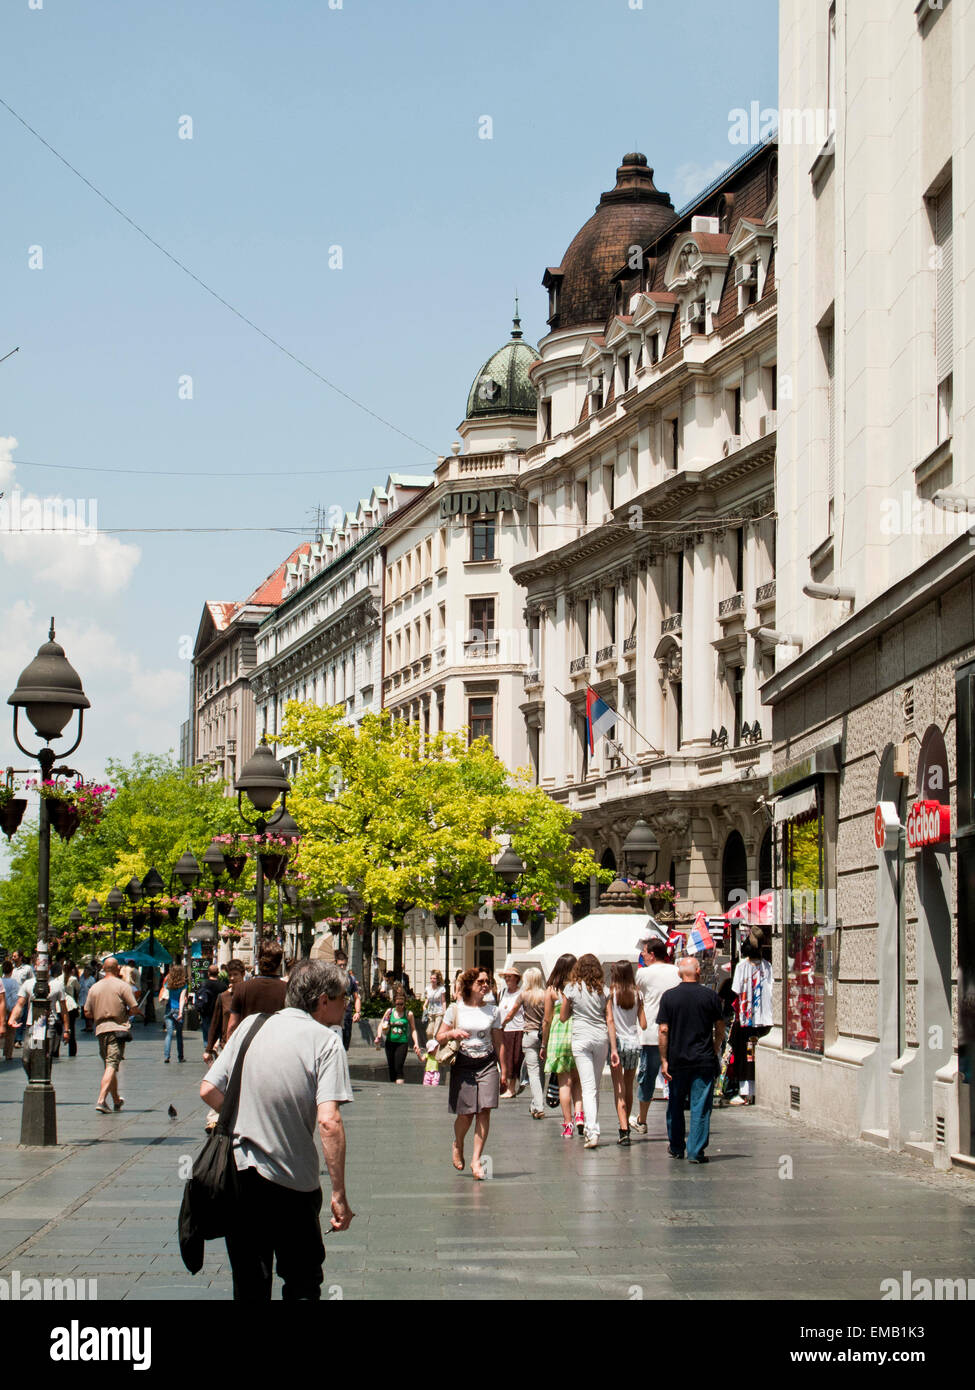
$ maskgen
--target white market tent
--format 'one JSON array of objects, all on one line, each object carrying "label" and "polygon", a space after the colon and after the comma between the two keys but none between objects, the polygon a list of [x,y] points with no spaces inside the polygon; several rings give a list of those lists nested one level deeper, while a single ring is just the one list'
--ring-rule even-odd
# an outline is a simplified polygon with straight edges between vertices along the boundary
[{"label": "white market tent", "polygon": [[515,963],[523,969],[533,965],[539,968],[546,980],[559,957],[568,953],[578,957],[588,953],[595,955],[605,967],[617,960],[628,960],[636,965],[642,944],[655,937],[666,940],[667,934],[654,919],[641,912],[622,912],[618,911],[593,911],[534,948],[514,954]]}]

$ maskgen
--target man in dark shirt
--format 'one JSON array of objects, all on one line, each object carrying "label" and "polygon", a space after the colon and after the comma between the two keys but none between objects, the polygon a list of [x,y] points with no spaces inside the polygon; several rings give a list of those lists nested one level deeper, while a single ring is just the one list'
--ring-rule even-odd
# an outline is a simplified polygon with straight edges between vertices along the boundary
[{"label": "man in dark shirt", "polygon": [[259,975],[233,987],[228,1040],[243,1019],[257,1013],[275,1013],[284,1008],[287,989],[286,982],[278,976],[283,956],[283,949],[274,941],[263,944],[259,954]]},{"label": "man in dark shirt", "polygon": [[670,1156],[674,1158],[685,1157],[685,1099],[690,1098],[690,1128],[686,1143],[686,1157],[692,1163],[706,1163],[714,1085],[725,1030],[724,1009],[717,993],[698,984],[700,964],[696,957],[688,957],[677,962],[681,983],[663,994],[658,1011],[659,1045],[662,1075],[669,1085],[667,1120]]},{"label": "man in dark shirt", "polygon": [[214,963],[208,967],[207,977],[196,992],[195,1001],[200,1017],[200,1027],[205,1047],[206,1046],[213,1014],[219,995],[227,989],[227,983],[219,978],[219,967]]}]

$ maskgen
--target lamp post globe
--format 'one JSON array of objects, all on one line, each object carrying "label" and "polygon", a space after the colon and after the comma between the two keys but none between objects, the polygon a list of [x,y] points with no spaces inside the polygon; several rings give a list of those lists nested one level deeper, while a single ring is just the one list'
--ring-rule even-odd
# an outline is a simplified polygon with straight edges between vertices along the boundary
[{"label": "lamp post globe", "polygon": [[659,843],[652,829],[644,819],[640,818],[635,823],[624,840],[622,848],[626,873],[631,873],[638,878],[654,874],[660,847]]},{"label": "lamp post globe", "polygon": [[34,659],[21,673],[16,689],[8,698],[8,704],[14,707],[14,735],[17,742],[17,721],[19,710],[23,709],[38,736],[47,743],[62,737],[63,731],[75,710],[79,712],[78,736],[70,752],[80,743],[83,711],[91,706],[84,692],[80,677],[67,660],[64,650],[55,640],[54,619],[52,618],[47,642],[40,647]]},{"label": "lamp post globe", "polygon": [[178,878],[184,889],[190,889],[194,887],[201,877],[202,871],[199,864],[191,850],[187,848],[174,867],[173,874]]},{"label": "lamp post globe", "polygon": [[142,882],[134,875],[125,887],[124,890],[126,896],[133,905],[142,899],[143,895],[143,891]]},{"label": "lamp post globe", "polygon": [[100,920],[101,906],[97,899],[93,898],[87,905],[87,912],[90,919],[93,924],[98,924]]},{"label": "lamp post globe", "polygon": [[503,852],[494,867],[495,872],[507,886],[513,887],[525,870],[525,863],[509,845]]},{"label": "lamp post globe", "polygon": [[106,897],[106,905],[114,915],[123,905],[123,891],[115,884]]},{"label": "lamp post globe", "polygon": [[209,871],[215,881],[219,880],[225,869],[225,862],[223,846],[213,839],[202,857],[202,863]]},{"label": "lamp post globe", "polygon": [[244,765],[235,783],[235,790],[238,794],[238,805],[242,794],[246,795],[251,804],[261,817],[271,810],[280,796],[283,805],[290,787],[284,767],[274,756],[266,741],[266,736],[262,736],[261,742],[250,759]]}]

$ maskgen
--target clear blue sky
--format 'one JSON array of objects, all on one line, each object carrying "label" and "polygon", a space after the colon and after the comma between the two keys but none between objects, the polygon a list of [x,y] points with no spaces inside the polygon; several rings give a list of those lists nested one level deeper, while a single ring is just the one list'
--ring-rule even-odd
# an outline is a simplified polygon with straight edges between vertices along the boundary
[{"label": "clear blue sky", "polygon": [[[730,109],[776,103],[776,4],[761,0],[744,7],[704,0],[693,10],[652,0],[633,10],[629,0],[346,0],[335,10],[324,0],[42,0],[8,0],[0,25],[5,70],[0,95],[66,159],[224,298],[353,396],[438,453],[447,452],[478,366],[507,336],[515,287],[529,340],[545,333],[543,275],[589,215],[626,150],[641,149],[678,207],[743,150],[728,143]],[[17,439],[12,468],[0,460],[0,489],[96,501],[99,528],[309,526],[314,507],[348,506],[391,471],[427,470],[432,456],[355,408],[286,359],[166,260],[0,107],[0,153],[4,175],[0,351],[21,350],[0,367],[0,435]],[[75,536],[13,541],[0,531],[5,622],[0,664],[4,697],[43,637],[50,612],[93,701],[79,765],[95,775],[109,756],[176,746],[187,699],[181,637],[195,634],[204,600],[242,598],[298,541],[261,532],[217,536],[130,534],[82,547]],[[24,461],[139,470],[135,476],[29,468]],[[263,473],[260,478],[218,480],[198,473],[236,469]],[[14,757],[7,718],[0,716],[0,762]],[[328,247],[341,245],[343,269],[328,269]],[[193,376],[193,400],[177,397],[182,375]],[[493,140],[478,139],[478,119],[492,118]],[[182,116],[192,117],[193,139],[177,138]],[[44,268],[29,268],[29,247],[41,247]],[[181,469],[190,477],[151,477],[152,470]],[[323,477],[286,477],[286,470],[320,470]]]}]

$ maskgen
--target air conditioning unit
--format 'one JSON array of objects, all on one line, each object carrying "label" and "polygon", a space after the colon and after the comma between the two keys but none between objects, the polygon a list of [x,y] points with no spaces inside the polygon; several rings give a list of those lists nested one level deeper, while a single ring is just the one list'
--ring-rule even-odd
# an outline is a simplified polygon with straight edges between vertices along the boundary
[{"label": "air conditioning unit", "polygon": [[742,445],[742,439],[740,435],[734,435],[727,438],[724,442],[722,448],[723,457],[727,458],[732,454],[738,451]]},{"label": "air conditioning unit", "polygon": [[692,218],[691,227],[691,231],[712,234],[718,234],[720,229],[719,219],[716,217],[698,215]]},{"label": "air conditioning unit", "polygon": [[759,425],[759,435],[763,436],[776,430],[777,411],[771,411],[760,417]]},{"label": "air conditioning unit", "polygon": [[587,395],[592,396],[601,394],[603,387],[603,378],[600,376],[589,378],[587,384]]},{"label": "air conditioning unit", "polygon": [[737,266],[735,272],[735,285],[739,286],[743,285],[754,284],[756,279],[756,264],[752,262]]},{"label": "air conditioning unit", "polygon": [[690,323],[703,322],[705,318],[705,305],[704,301],[693,301],[687,307],[685,318],[685,322]]}]

